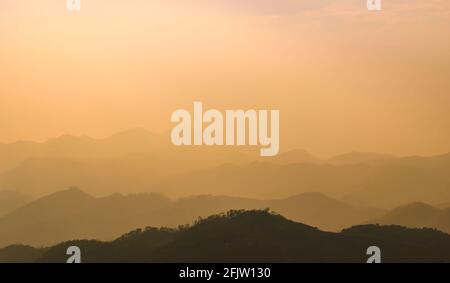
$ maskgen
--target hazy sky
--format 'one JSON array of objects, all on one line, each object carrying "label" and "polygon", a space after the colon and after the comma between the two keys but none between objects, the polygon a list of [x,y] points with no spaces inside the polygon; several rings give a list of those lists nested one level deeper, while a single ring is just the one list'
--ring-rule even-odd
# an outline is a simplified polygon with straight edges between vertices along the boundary
[{"label": "hazy sky", "polygon": [[225,109],[246,108],[281,109],[281,149],[302,148],[324,156],[349,151],[374,151],[399,154],[436,154],[450,151],[450,0],[384,0],[382,12],[367,12],[365,0],[189,0],[82,0],[81,12],[67,12],[65,0],[0,0],[0,141],[42,140],[63,134],[85,135],[102,137],[133,127],[143,127],[156,132],[171,129],[170,114],[177,108],[191,108],[194,100],[201,100],[207,108]]}]

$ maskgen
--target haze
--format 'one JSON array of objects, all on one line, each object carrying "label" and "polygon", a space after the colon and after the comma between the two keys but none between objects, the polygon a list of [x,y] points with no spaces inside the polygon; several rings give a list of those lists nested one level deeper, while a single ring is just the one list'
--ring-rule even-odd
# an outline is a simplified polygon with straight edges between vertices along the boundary
[{"label": "haze", "polygon": [[64,0],[27,1],[1,0],[0,8],[0,143],[21,140],[44,140],[64,134],[104,137],[129,128],[144,127],[153,132],[164,132],[171,128],[170,115],[175,109],[191,107],[193,101],[202,101],[207,108],[224,109],[281,109],[281,151],[299,147],[324,156],[351,151],[368,151],[404,155],[431,155],[450,151],[450,79],[450,1],[384,1],[382,13],[368,12],[364,0],[333,1],[285,0],[144,1],[82,0],[82,10],[77,13],[67,12]]}]

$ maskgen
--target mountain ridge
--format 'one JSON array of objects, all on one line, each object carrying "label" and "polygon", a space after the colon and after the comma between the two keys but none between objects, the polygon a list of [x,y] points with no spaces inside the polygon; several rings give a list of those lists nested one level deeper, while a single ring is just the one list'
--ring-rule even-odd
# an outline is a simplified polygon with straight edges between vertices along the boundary
[{"label": "mountain ridge", "polygon": [[191,223],[199,217],[203,217],[232,209],[258,209],[269,208],[283,214],[292,219],[327,230],[337,231],[345,227],[382,215],[383,211],[355,207],[317,193],[307,193],[284,199],[267,200],[205,195],[187,197],[174,200],[156,193],[150,194],[132,194],[128,195],[116,194],[105,197],[94,197],[76,188],[71,188],[38,199],[0,218],[0,247],[15,244],[22,244],[39,246],[53,244],[63,240],[83,237],[88,239],[111,240],[129,230],[145,225],[173,227]]},{"label": "mountain ridge", "polygon": [[450,154],[444,154],[428,157],[394,157],[376,153],[355,152],[342,155],[346,160],[333,163],[328,160],[323,160],[303,150],[293,150],[285,152],[273,158],[260,158],[254,148],[218,147],[186,148],[172,146],[167,135],[153,134],[144,129],[135,129],[113,135],[103,139],[92,139],[88,137],[65,136],[27,148],[0,146],[0,190],[11,190],[35,197],[39,197],[70,186],[80,186],[94,196],[103,196],[118,192],[135,193],[153,191],[172,197],[182,197],[192,194],[207,194],[270,199],[283,198],[304,192],[315,191],[359,205],[378,207],[388,209],[407,203],[418,200],[428,203],[437,203],[444,199],[450,199],[450,193],[448,189],[450,165]]}]

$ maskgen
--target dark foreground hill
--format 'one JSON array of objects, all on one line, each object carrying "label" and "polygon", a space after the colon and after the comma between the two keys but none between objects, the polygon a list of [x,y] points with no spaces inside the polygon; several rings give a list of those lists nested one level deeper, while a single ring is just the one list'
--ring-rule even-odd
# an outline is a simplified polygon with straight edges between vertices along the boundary
[{"label": "dark foreground hill", "polygon": [[[450,235],[431,229],[412,229],[395,226],[381,226],[371,225],[359,226],[344,230],[340,233],[323,232],[315,228],[288,220],[281,216],[270,213],[266,210],[254,211],[231,211],[226,214],[211,216],[198,222],[191,227],[181,227],[177,229],[159,229],[151,228],[133,231],[111,242],[87,241],[77,241],[65,242],[43,250],[20,247],[11,247],[0,251],[0,261],[49,262],[65,262],[67,258],[66,251],[69,246],[78,246],[81,250],[82,262],[365,262],[367,258],[366,251],[368,247],[374,245],[382,248],[382,262],[450,262]],[[23,251],[17,255],[20,259],[11,257],[13,248]],[[28,256],[23,250],[29,250]],[[6,249],[8,257],[4,256]]]}]

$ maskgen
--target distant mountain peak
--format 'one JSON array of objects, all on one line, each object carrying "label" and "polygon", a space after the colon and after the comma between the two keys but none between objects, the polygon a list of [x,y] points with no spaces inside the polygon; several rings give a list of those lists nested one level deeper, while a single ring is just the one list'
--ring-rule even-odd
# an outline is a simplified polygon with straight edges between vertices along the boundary
[{"label": "distant mountain peak", "polygon": [[96,199],[95,198],[89,194],[83,191],[77,187],[73,186],[61,191],[56,192],[52,194],[43,197],[43,198],[36,200],[36,202],[53,201],[65,201],[63,200],[71,201],[92,200]]},{"label": "distant mountain peak", "polygon": [[392,210],[389,214],[392,215],[397,215],[406,214],[410,215],[419,214],[425,214],[423,213],[433,214],[437,213],[441,210],[428,204],[421,202],[415,202],[409,204],[398,207]]}]

